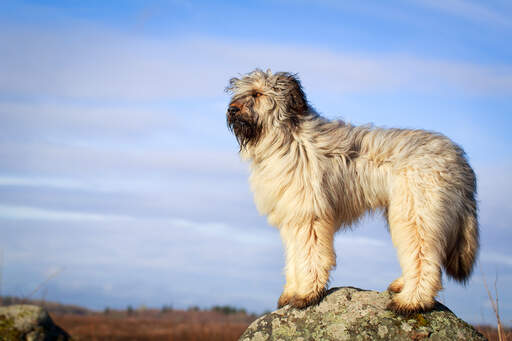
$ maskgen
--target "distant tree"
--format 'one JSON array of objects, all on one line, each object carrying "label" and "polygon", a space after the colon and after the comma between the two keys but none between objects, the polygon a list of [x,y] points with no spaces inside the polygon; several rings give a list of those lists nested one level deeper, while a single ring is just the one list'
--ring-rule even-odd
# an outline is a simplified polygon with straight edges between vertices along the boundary
[{"label": "distant tree", "polygon": [[222,306],[214,306],[210,309],[213,311],[221,313],[227,315],[240,313],[242,314],[246,314],[246,310],[242,308],[237,308],[232,306],[226,305]]},{"label": "distant tree", "polygon": [[14,298],[10,296],[5,296],[7,297],[3,297],[3,300],[2,305],[6,305],[6,306],[14,304],[15,300]]},{"label": "distant tree", "polygon": [[130,305],[128,305],[126,311],[127,315],[132,315],[134,314],[134,310],[132,306]]},{"label": "distant tree", "polygon": [[161,311],[161,313],[165,313],[173,311],[173,309],[172,305],[163,305]]},{"label": "distant tree", "polygon": [[104,315],[109,315],[111,311],[109,307],[106,307],[104,310]]},{"label": "distant tree", "polygon": [[188,308],[188,311],[194,311],[196,312],[202,310],[197,306],[192,306]]}]

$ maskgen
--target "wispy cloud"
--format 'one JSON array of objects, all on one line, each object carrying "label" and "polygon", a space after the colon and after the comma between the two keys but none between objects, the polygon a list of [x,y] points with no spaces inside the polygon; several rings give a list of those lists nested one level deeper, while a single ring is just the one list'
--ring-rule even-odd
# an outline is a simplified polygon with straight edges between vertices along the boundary
[{"label": "wispy cloud", "polygon": [[88,103],[53,100],[47,101],[19,101],[5,99],[1,101],[0,111],[4,124],[2,128],[4,134],[0,138],[15,140],[18,132],[23,131],[32,140],[40,140],[49,136],[54,138],[63,137],[72,140],[83,140],[87,139],[91,142],[107,142],[105,138],[132,140],[146,136],[151,133],[156,134],[170,133],[180,128],[175,109],[171,107],[161,108],[156,108],[149,103],[142,107],[127,103]]},{"label": "wispy cloud", "polygon": [[0,186],[16,186],[39,187],[57,188],[72,189],[78,189],[82,190],[90,187],[85,184],[75,179],[57,178],[26,177],[12,176],[4,176],[0,175]]},{"label": "wispy cloud", "polygon": [[[512,22],[507,14],[505,14],[497,9],[492,8],[490,5],[496,2],[485,2],[465,0],[446,0],[442,1],[430,0],[417,0],[417,2],[425,6],[430,7],[457,16],[463,17],[474,21],[501,26],[512,27]],[[510,10],[511,8],[509,3],[503,1],[503,5]]]},{"label": "wispy cloud", "polygon": [[96,221],[119,220],[131,219],[130,217],[107,214],[102,214],[78,212],[45,209],[30,207],[7,205],[0,205],[0,219],[25,220],[48,221]]},{"label": "wispy cloud", "polygon": [[169,150],[153,148],[134,150],[128,148],[116,148],[89,146],[34,143],[26,145],[7,143],[0,147],[0,156],[4,161],[2,168],[4,172],[16,174],[30,172],[41,174],[51,174],[63,176],[73,174],[75,177],[97,171],[102,171],[102,177],[114,177],[117,172],[122,171],[124,175],[142,175],[145,171],[147,176],[151,174],[164,176],[166,172],[191,172],[188,174],[217,174],[226,176],[246,174],[246,167],[238,158],[235,151],[207,150]]},{"label": "wispy cloud", "polygon": [[512,257],[511,255],[503,254],[495,252],[487,251],[489,252],[482,253],[480,257],[481,261],[492,263],[505,265],[510,266],[512,266]]},{"label": "wispy cloud", "polygon": [[478,192],[479,203],[481,208],[480,213],[480,221],[483,229],[491,228],[503,232],[509,230],[512,225],[511,222],[512,205],[509,196],[512,191],[512,166],[506,159],[501,163],[495,162],[491,164],[486,164],[479,166],[477,170],[479,194]]},{"label": "wispy cloud", "polygon": [[426,59],[411,55],[373,54],[359,54],[348,51],[335,52],[320,48],[290,44],[254,43],[199,37],[188,39],[151,40],[136,36],[114,35],[97,36],[81,33],[79,42],[75,36],[57,32],[42,31],[24,33],[24,41],[13,39],[21,33],[10,31],[1,33],[0,43],[8,49],[0,69],[0,90],[6,93],[59,96],[78,98],[109,99],[118,98],[136,100],[221,96],[228,79],[238,72],[245,73],[256,67],[269,67],[279,70],[299,71],[311,86],[331,92],[346,92],[374,90],[387,91],[401,90],[470,92],[474,94],[510,94],[512,87],[512,71],[510,66],[486,65],[446,60]]},{"label": "wispy cloud", "polygon": [[344,236],[340,236],[336,238],[336,243],[342,245],[342,247],[349,245],[353,246],[354,245],[370,247],[380,247],[388,245],[380,239],[378,239],[359,236],[357,237]]}]

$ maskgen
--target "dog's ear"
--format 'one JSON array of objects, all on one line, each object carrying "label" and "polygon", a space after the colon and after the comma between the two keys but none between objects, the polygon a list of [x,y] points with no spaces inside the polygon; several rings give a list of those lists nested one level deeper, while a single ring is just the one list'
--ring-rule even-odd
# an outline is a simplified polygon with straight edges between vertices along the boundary
[{"label": "dog's ear", "polygon": [[300,118],[306,114],[308,110],[308,103],[300,82],[297,75],[288,73],[279,73],[277,78],[276,87],[282,94],[286,102],[285,105],[285,110],[280,112],[280,119],[289,121],[292,125],[296,126],[300,120]]}]

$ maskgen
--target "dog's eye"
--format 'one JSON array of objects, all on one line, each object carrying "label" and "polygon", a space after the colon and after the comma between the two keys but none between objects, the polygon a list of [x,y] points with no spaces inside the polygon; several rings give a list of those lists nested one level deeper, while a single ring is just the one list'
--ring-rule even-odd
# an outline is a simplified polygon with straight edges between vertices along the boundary
[{"label": "dog's eye", "polygon": [[256,92],[252,94],[252,97],[255,98],[262,96],[262,93],[258,92]]}]

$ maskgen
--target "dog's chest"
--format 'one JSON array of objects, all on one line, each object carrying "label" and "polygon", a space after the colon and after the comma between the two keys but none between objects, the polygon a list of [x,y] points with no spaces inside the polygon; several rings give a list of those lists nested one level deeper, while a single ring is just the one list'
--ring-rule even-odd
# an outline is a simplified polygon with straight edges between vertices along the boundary
[{"label": "dog's chest", "polygon": [[300,162],[289,162],[291,160],[275,159],[258,164],[253,164],[251,167],[250,186],[254,194],[254,200],[258,210],[262,214],[267,215],[270,223],[275,226],[280,226],[286,218],[285,216],[297,212],[302,212],[311,211],[312,204],[318,200],[317,190],[320,181],[313,170]]}]

